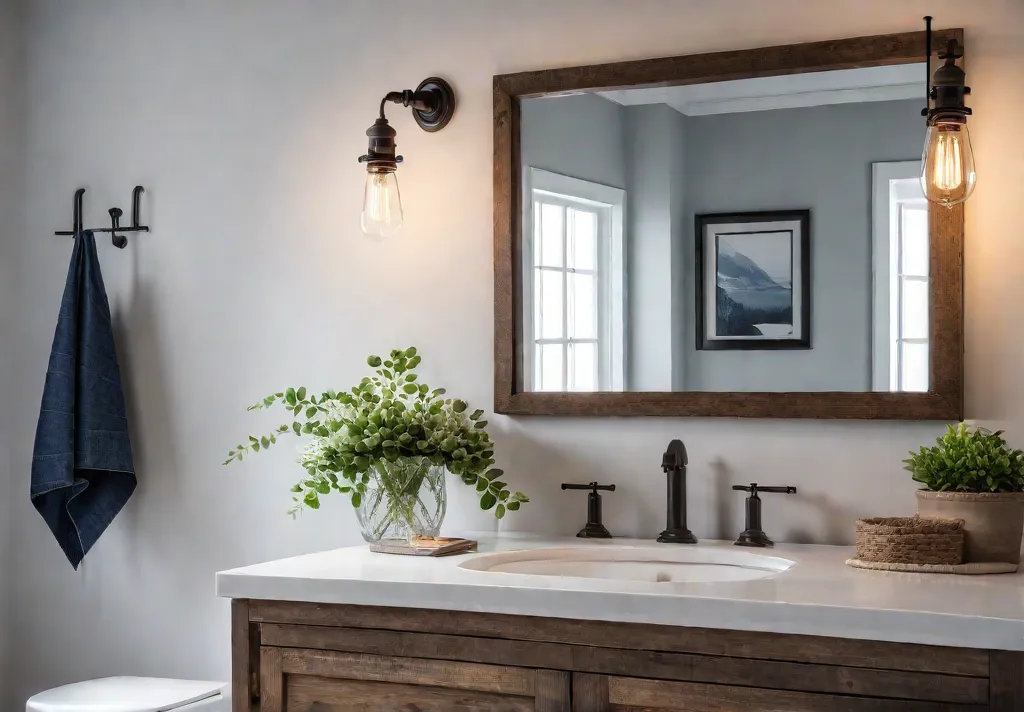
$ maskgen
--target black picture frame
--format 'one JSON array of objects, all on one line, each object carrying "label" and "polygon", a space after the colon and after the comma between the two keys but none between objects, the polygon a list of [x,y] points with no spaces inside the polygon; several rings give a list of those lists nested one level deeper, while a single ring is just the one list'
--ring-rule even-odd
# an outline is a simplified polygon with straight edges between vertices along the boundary
[{"label": "black picture frame", "polygon": [[[811,280],[811,221],[809,209],[701,214],[695,216],[695,314],[696,350],[794,350],[811,348],[811,305],[812,301]],[[800,271],[799,279],[792,282],[792,289],[800,288],[800,331],[796,338],[766,338],[762,337],[717,339],[708,337],[708,308],[706,298],[708,278],[718,285],[717,269],[715,274],[708,275],[706,261],[708,245],[707,230],[709,226],[736,223],[760,223],[799,223],[799,236],[791,236],[791,240],[799,240],[800,250],[798,261],[794,260]],[[786,230],[767,230],[763,232],[778,232]]]}]

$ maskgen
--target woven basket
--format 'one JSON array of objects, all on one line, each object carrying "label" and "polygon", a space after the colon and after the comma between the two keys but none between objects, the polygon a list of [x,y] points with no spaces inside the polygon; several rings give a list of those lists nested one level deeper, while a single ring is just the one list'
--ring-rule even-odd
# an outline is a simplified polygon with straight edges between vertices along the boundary
[{"label": "woven basket", "polygon": [[963,562],[964,542],[964,524],[962,520],[914,517],[910,518],[875,518],[856,521],[856,558],[865,562],[956,565]]}]

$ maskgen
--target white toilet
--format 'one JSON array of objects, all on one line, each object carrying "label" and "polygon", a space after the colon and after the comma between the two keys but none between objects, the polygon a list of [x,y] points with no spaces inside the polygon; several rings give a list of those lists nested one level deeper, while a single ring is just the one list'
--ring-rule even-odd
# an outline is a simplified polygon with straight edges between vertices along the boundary
[{"label": "white toilet", "polygon": [[35,695],[27,703],[25,712],[231,712],[230,684],[214,682],[132,677],[111,677],[76,683],[53,689]]}]

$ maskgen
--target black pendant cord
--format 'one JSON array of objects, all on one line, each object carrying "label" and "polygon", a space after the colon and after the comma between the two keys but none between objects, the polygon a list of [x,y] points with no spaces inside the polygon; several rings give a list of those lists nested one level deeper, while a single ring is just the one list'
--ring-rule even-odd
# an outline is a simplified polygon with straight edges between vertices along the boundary
[{"label": "black pendant cord", "polygon": [[930,64],[932,53],[932,44],[933,38],[932,23],[933,17],[929,15],[924,17],[926,24],[926,106],[922,111],[922,116],[926,117],[930,114],[931,98],[931,86],[932,76]]},{"label": "black pendant cord", "polygon": [[[112,244],[122,250],[127,244],[127,237],[123,233],[133,233],[150,232],[150,226],[140,225],[141,205],[141,197],[145,191],[143,186],[136,186],[132,193],[132,220],[130,226],[120,226],[120,219],[123,215],[123,211],[119,208],[115,207],[108,210],[111,220],[111,227],[95,228],[88,229],[94,233],[109,233],[112,237]],[[75,191],[73,207],[73,228],[69,231],[55,231],[55,235],[75,237],[83,231],[83,206],[85,189],[81,188]]]}]

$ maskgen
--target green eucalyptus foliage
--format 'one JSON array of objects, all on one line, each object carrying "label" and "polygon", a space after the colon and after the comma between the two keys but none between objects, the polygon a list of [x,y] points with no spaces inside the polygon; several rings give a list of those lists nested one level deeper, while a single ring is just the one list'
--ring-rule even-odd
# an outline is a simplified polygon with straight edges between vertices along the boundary
[{"label": "green eucalyptus foliage", "polygon": [[961,423],[956,426],[949,425],[946,433],[938,438],[935,446],[928,448],[922,446],[918,452],[911,452],[911,457],[905,460],[905,469],[912,473],[913,479],[933,491],[986,492],[1024,492],[1024,450],[1009,448],[1002,436],[1002,431],[993,432],[982,428],[971,429],[967,424]]},{"label": "green eucalyptus foliage", "polygon": [[391,351],[389,359],[371,356],[366,361],[376,374],[344,392],[327,391],[317,396],[304,387],[271,394],[248,409],[254,412],[278,405],[293,414],[293,421],[260,438],[253,436],[230,451],[226,465],[273,446],[281,435],[311,436],[299,460],[307,476],[293,487],[293,514],[304,506],[318,510],[321,496],[336,491],[350,497],[353,507],[359,507],[372,475],[385,476],[389,469],[375,464],[409,459],[424,460],[447,469],[478,492],[481,509],[493,510],[498,519],[530,500],[521,492],[511,492],[501,479],[504,471],[494,468],[494,450],[481,409],[470,412],[465,401],[443,397],[446,390],[421,383],[415,370],[422,360],[415,347]]}]

